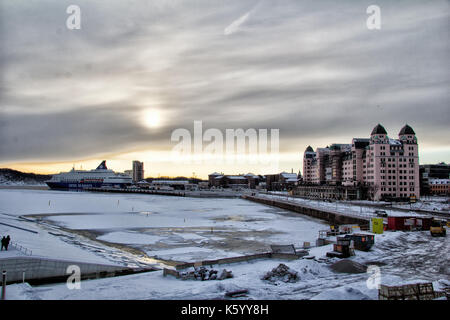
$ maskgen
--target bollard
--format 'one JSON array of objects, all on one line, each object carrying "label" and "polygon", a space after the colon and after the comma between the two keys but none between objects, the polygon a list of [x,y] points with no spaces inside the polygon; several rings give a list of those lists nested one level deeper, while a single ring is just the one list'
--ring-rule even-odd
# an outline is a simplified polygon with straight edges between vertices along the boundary
[{"label": "bollard", "polygon": [[6,273],[5,269],[2,273],[2,290],[1,299],[4,300],[5,300],[6,283]]}]

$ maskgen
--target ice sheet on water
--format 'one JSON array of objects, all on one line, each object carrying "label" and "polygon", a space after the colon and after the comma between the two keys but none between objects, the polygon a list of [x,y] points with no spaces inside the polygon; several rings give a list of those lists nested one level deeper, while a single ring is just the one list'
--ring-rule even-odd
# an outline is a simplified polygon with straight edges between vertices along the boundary
[{"label": "ice sheet on water", "polygon": [[127,232],[119,231],[117,232],[113,232],[97,237],[97,239],[109,242],[125,244],[153,244],[161,240],[161,236],[157,236],[139,233],[133,232]]}]

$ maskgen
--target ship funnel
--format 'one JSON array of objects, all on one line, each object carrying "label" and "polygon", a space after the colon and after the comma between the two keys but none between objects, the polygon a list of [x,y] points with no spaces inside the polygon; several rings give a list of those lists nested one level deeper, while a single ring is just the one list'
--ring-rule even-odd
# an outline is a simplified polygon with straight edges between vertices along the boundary
[{"label": "ship funnel", "polygon": [[106,160],[103,160],[100,165],[96,168],[96,170],[103,169],[107,169],[106,164]]}]

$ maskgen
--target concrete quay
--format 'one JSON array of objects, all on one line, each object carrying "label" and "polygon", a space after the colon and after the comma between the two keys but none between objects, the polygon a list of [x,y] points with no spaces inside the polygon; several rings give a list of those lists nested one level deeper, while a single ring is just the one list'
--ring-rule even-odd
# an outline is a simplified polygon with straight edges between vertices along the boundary
[{"label": "concrete quay", "polygon": [[277,200],[262,197],[247,195],[243,195],[242,198],[248,200],[259,203],[284,209],[305,215],[327,221],[332,225],[353,224],[357,224],[361,226],[369,226],[370,218],[369,216],[357,216],[353,214],[347,214],[323,208],[317,208],[311,207],[298,203],[290,202],[278,199]]}]

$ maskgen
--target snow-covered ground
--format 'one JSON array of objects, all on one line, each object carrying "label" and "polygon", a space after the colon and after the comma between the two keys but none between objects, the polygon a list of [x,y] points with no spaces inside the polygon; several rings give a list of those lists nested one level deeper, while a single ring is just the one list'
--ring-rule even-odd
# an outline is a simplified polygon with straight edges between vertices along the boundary
[{"label": "snow-covered ground", "polygon": [[395,207],[407,209],[411,208],[415,210],[422,210],[442,212],[448,213],[450,214],[450,197],[443,197],[433,196],[431,197],[424,197],[419,201],[411,205],[407,204],[399,205],[401,204],[394,204],[393,206]]},{"label": "snow-covered ground", "polygon": [[[151,257],[181,261],[194,261],[269,251],[269,244],[293,244],[299,247],[306,241],[314,243],[319,231],[328,227],[324,222],[279,209],[265,206],[240,199],[205,199],[132,194],[111,194],[33,190],[0,190],[0,235],[10,234],[14,241],[33,250],[33,255],[128,265],[157,264]],[[232,270],[234,278],[220,281],[197,281],[176,279],[170,276],[164,277],[162,271],[104,279],[82,281],[80,290],[69,290],[65,284],[60,284],[32,287],[26,284],[8,285],[7,290],[7,299],[208,299],[223,298],[225,292],[241,288],[250,290],[247,298],[257,299],[377,299],[377,290],[366,284],[371,273],[336,273],[330,269],[330,264],[319,259],[331,250],[331,244],[323,247],[312,248],[309,253],[317,258],[291,261],[263,260],[217,266],[213,268]],[[450,286],[449,238],[432,238],[428,232],[387,232],[382,235],[376,235],[375,244],[371,252],[357,251],[352,260],[368,265],[379,265],[382,283],[395,284],[420,280],[433,281],[436,287]],[[295,283],[272,283],[260,279],[265,273],[277,267],[281,262],[299,273],[300,280]],[[25,228],[37,233],[15,228],[10,226]]]},{"label": "snow-covered ground", "polygon": [[[434,210],[430,208],[435,208],[437,213],[447,212],[449,206],[444,199],[439,198],[432,200],[426,200],[410,205],[402,205],[396,204],[391,207],[375,207],[374,205],[379,205],[388,204],[388,203],[368,201],[332,201],[328,202],[320,200],[314,200],[289,196],[288,194],[259,194],[259,197],[262,197],[270,199],[287,201],[301,204],[309,207],[328,210],[354,216],[366,218],[376,217],[375,210],[384,210],[390,216],[425,216],[427,214],[413,210]],[[406,212],[399,210],[396,208],[407,209],[412,209]]]},{"label": "snow-covered ground", "polygon": [[[286,299],[355,300],[378,299],[378,292],[371,279],[375,272],[353,274],[347,273],[336,273],[329,268],[330,264],[307,259],[294,260],[296,261],[259,260],[243,263],[214,266],[219,270],[225,269],[232,270],[234,278],[220,281],[205,281],[181,280],[170,276],[164,277],[162,271],[112,278],[82,281],[80,290],[69,290],[65,284],[48,285],[32,287],[26,284],[9,285],[6,290],[9,299],[218,299],[223,299],[226,292],[242,289],[247,289],[250,293],[243,299]],[[436,290],[450,286],[449,270],[437,270],[428,274],[427,269],[433,269],[432,264],[437,262],[436,257],[442,263],[443,258],[434,252],[422,253],[413,240],[427,238],[426,232],[407,233],[401,232],[391,233],[377,237],[377,244],[372,252],[364,253],[357,250],[357,256],[351,259],[370,265],[379,265],[380,283],[391,285],[432,281]],[[272,282],[261,280],[263,275],[279,265],[281,262],[299,273],[299,281],[294,283]],[[323,247],[312,249],[310,253],[317,257],[322,256],[331,249],[331,244]],[[401,244],[392,256],[387,254],[386,248],[397,242]],[[440,241],[448,248],[448,240],[434,238],[424,251]],[[418,270],[414,275],[415,267],[410,264],[415,258],[419,259],[415,263]],[[436,248],[440,250],[446,247],[442,244]],[[409,256],[408,251],[414,252]],[[431,260],[424,264],[431,256]],[[408,239],[412,242],[403,242]]]}]

